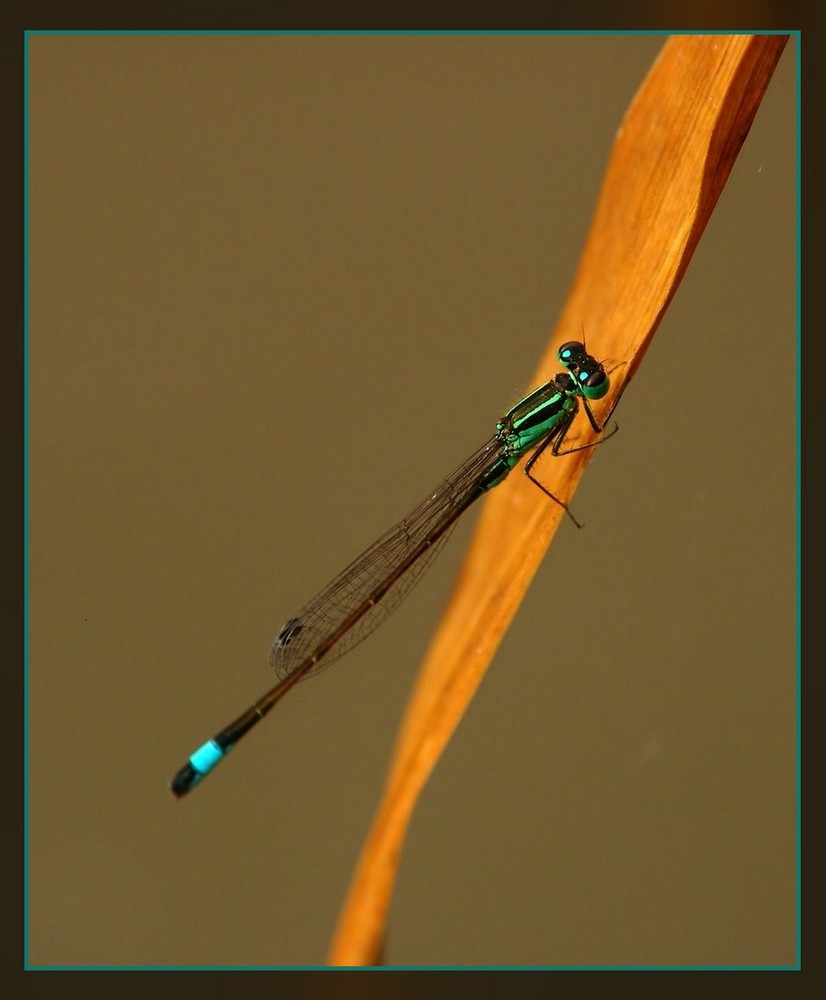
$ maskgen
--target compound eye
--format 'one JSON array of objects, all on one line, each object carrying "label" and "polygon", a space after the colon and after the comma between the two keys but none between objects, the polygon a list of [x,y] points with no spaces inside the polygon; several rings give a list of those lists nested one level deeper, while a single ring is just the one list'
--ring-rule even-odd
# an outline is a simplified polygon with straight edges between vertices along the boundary
[{"label": "compound eye", "polygon": [[607,377],[605,372],[601,369],[591,373],[590,374],[584,371],[580,372],[580,381],[586,388],[598,388],[606,381]]},{"label": "compound eye", "polygon": [[558,355],[559,361],[563,364],[569,367],[579,364],[582,358],[587,357],[584,346],[581,342],[571,341],[564,344],[559,348]]},{"label": "compound eye", "polygon": [[609,386],[609,380],[607,375],[601,367],[598,370],[592,371],[581,370],[578,374],[578,383],[584,395],[590,399],[600,399],[607,393]]}]

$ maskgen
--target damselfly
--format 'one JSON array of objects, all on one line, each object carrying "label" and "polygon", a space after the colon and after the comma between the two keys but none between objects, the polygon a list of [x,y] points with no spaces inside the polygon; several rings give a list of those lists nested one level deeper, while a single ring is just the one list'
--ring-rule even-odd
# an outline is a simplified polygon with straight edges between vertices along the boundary
[{"label": "damselfly", "polygon": [[504,479],[527,453],[535,448],[523,471],[577,523],[566,504],[553,495],[530,473],[548,446],[555,457],[593,446],[598,441],[560,451],[581,403],[596,434],[603,432],[588,403],[605,397],[610,385],[603,364],[587,353],[584,343],[572,340],[559,348],[558,359],[566,369],[522,399],[501,418],[492,437],[395,526],[389,530],[282,627],[273,642],[268,656],[279,682],[233,722],[199,748],[173,778],[169,788],[179,798],[190,790],[255,726],[296,683],[319,672],[366,637],[393,612],[441,548],[463,511]]}]

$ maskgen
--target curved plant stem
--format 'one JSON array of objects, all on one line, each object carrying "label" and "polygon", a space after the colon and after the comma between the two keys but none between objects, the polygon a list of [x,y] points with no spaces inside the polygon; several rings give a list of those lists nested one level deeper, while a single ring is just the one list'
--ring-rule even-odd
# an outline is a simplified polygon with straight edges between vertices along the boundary
[{"label": "curved plant stem", "polygon": [[[601,358],[627,362],[612,375],[613,399],[618,399],[637,367],[681,279],[725,183],[785,45],[788,36],[676,36],[669,38],[633,101],[617,133],[584,252],[558,327],[538,368],[534,385],[558,368],[555,351],[560,341],[578,338],[583,328]],[[385,921],[405,831],[419,793],[477,687],[534,574],[561,517],[561,509],[514,474],[487,498],[454,592],[432,642],[403,723],[384,792],[341,915],[328,960],[331,965],[372,965],[380,961]],[[563,499],[569,498],[594,450],[590,448],[544,468],[550,490]]]}]

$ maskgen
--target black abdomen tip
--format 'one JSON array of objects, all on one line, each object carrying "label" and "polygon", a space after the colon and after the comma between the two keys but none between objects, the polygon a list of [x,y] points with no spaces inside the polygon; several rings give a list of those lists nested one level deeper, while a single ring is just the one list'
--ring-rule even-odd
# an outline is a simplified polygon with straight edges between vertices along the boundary
[{"label": "black abdomen tip", "polygon": [[200,780],[201,776],[189,762],[184,767],[179,770],[170,783],[169,788],[176,798],[180,798],[184,795]]}]

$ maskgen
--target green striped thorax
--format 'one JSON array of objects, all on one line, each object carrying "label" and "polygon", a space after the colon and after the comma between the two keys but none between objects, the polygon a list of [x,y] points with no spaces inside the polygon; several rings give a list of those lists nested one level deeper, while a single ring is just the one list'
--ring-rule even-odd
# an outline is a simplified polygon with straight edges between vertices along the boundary
[{"label": "green striped thorax", "polygon": [[529,451],[555,430],[560,428],[569,421],[578,406],[577,400],[578,390],[575,378],[570,373],[560,373],[519,402],[497,426],[497,433],[505,442],[505,458],[511,468]]},{"label": "green striped thorax", "polygon": [[516,464],[530,451],[546,441],[555,439],[558,447],[577,412],[581,397],[587,409],[587,400],[598,400],[605,396],[609,388],[609,379],[602,364],[588,353],[583,342],[573,341],[561,345],[557,357],[567,371],[559,373],[516,404],[496,425],[496,433],[503,445],[498,461],[479,481],[480,488],[487,489],[499,484]]}]

